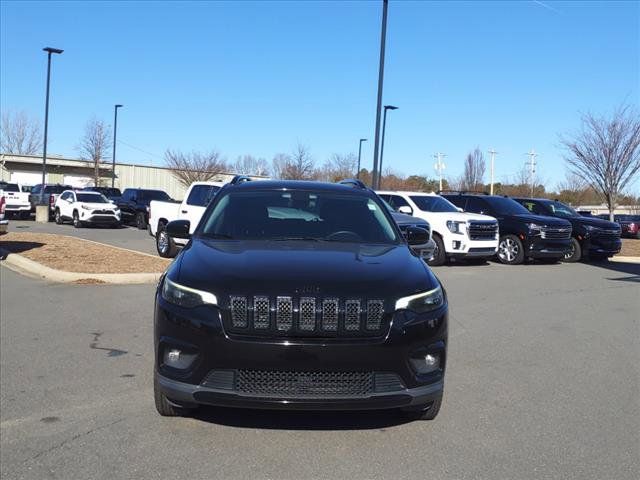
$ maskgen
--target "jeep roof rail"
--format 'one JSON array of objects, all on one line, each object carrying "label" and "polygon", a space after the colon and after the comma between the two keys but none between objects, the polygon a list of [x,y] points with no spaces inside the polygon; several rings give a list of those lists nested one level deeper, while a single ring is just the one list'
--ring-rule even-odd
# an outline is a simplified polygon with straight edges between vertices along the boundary
[{"label": "jeep roof rail", "polygon": [[342,185],[353,186],[351,187],[362,189],[367,189],[367,186],[361,180],[357,179],[344,179],[338,182],[338,183]]},{"label": "jeep roof rail", "polygon": [[252,180],[249,176],[245,175],[236,175],[229,183],[229,184],[234,185],[250,181],[252,181]]}]

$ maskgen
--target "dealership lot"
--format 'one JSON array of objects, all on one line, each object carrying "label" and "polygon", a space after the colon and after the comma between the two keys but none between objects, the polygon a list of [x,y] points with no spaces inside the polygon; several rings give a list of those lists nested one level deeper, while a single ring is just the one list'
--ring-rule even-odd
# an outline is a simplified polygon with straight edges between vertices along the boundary
[{"label": "dealership lot", "polygon": [[[206,409],[196,418],[167,419],[156,415],[151,394],[153,286],[73,286],[48,284],[23,277],[1,266],[1,387],[0,460],[3,478],[244,478],[426,478],[636,478],[640,463],[640,339],[638,327],[640,264],[610,263],[596,265],[576,264],[507,266],[499,265],[438,267],[434,270],[448,289],[451,309],[449,362],[443,410],[434,422],[408,422],[394,413],[307,413]],[[143,232],[131,230],[131,249],[138,238],[153,253],[153,241]],[[104,243],[111,230],[80,230],[84,235],[99,234]],[[31,229],[61,227],[28,222]]]}]

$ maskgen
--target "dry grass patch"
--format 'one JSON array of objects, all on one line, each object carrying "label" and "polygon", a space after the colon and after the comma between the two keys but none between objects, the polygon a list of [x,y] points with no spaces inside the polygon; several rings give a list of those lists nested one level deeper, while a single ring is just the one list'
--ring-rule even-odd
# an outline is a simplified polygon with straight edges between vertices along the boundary
[{"label": "dry grass patch", "polygon": [[50,234],[10,232],[0,238],[0,247],[12,253],[19,254],[29,259],[54,269],[70,272],[89,273],[154,273],[163,272],[171,261],[160,257],[155,257],[88,241],[74,237]]},{"label": "dry grass patch", "polygon": [[622,256],[627,256],[640,257],[640,239],[622,238],[622,247],[621,251],[619,255]]}]

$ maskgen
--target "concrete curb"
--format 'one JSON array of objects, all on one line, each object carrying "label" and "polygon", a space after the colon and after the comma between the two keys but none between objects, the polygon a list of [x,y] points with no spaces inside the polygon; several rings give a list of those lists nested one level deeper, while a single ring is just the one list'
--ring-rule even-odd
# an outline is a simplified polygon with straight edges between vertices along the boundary
[{"label": "concrete curb", "polygon": [[63,283],[84,282],[89,283],[92,281],[109,284],[154,284],[158,282],[162,273],[134,273],[112,274],[86,273],[71,272],[53,269],[15,253],[12,253],[0,248],[0,258],[2,258],[2,263],[13,270],[31,277],[39,278],[54,282]]},{"label": "concrete curb", "polygon": [[614,256],[609,259],[610,261],[615,262],[631,263],[636,264],[640,264],[640,257],[634,256],[635,257],[629,256]]}]

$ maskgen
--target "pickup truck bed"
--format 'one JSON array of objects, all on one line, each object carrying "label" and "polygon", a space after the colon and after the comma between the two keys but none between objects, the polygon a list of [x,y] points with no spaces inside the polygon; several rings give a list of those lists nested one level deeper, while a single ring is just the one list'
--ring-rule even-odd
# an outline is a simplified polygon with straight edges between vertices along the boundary
[{"label": "pickup truck bed", "polygon": [[31,212],[31,205],[29,201],[29,193],[23,192],[20,184],[14,183],[0,182],[0,196],[4,196],[5,200],[5,214],[9,215],[13,214],[18,215],[22,218],[27,218]]}]

